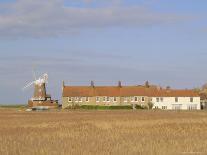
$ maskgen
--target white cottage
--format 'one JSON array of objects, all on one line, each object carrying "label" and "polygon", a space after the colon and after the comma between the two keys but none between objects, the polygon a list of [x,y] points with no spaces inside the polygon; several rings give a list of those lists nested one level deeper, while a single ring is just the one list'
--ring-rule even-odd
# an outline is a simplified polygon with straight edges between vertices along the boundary
[{"label": "white cottage", "polygon": [[152,102],[154,106],[152,107],[155,109],[172,110],[199,110],[201,109],[200,102],[200,95],[195,92],[191,90],[168,90],[164,89],[166,90],[161,90],[154,94],[152,94],[151,99]]}]

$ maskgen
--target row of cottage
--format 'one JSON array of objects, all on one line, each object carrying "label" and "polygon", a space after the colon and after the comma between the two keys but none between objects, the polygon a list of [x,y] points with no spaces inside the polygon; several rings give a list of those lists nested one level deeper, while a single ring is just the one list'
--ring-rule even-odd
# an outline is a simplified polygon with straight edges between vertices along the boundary
[{"label": "row of cottage", "polygon": [[90,86],[66,86],[63,82],[62,103],[62,108],[67,108],[71,106],[76,104],[81,105],[110,105],[108,106],[117,105],[138,105],[149,108],[150,103],[154,109],[173,110],[198,110],[201,108],[200,103],[200,95],[192,90],[178,90],[166,88],[164,89],[160,87],[151,86],[147,84],[143,86],[122,86],[120,81],[117,86],[95,86],[92,81]]}]

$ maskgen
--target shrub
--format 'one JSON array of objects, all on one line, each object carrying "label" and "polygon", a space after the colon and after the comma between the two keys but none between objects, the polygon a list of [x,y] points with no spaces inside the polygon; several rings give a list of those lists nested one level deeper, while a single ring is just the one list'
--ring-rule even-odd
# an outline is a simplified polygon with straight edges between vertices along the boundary
[{"label": "shrub", "polygon": [[123,106],[106,106],[92,105],[81,105],[80,108],[81,109],[96,110],[114,110],[118,109],[116,110],[121,109],[131,109],[133,108],[129,105]]}]

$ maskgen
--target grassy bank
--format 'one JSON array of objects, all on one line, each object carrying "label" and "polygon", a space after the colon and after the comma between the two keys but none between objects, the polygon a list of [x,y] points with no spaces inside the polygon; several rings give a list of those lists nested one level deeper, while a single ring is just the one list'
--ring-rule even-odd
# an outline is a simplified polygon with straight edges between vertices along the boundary
[{"label": "grassy bank", "polygon": [[20,104],[10,105],[8,104],[2,104],[1,106],[0,104],[0,108],[24,108],[28,105]]},{"label": "grassy bank", "polygon": [[[119,105],[115,106],[108,106],[92,105],[75,105],[68,108],[69,109],[77,109],[92,110],[123,110],[121,109],[125,110],[129,110],[134,108],[130,105],[118,106]],[[136,109],[145,109],[145,108],[138,105],[136,105]]]}]

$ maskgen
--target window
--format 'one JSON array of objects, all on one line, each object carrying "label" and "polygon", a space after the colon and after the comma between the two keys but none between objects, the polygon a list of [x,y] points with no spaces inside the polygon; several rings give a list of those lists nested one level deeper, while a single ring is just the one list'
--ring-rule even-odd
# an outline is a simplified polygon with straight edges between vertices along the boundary
[{"label": "window", "polygon": [[82,102],[82,97],[79,97],[78,100],[78,102]]},{"label": "window", "polygon": [[189,104],[191,105],[187,105],[187,109],[190,110],[196,110],[197,108],[197,104]]},{"label": "window", "polygon": [[68,102],[72,102],[72,97],[68,97]]},{"label": "window", "polygon": [[159,98],[156,98],[156,102],[159,102]]},{"label": "window", "polygon": [[110,97],[107,97],[107,102],[110,102]]},{"label": "window", "polygon": [[100,102],[100,98],[98,97],[96,97],[96,102]]},{"label": "window", "polygon": [[106,102],[106,97],[103,97],[103,102]]},{"label": "window", "polygon": [[115,96],[113,99],[114,102],[117,102],[117,98]]},{"label": "window", "polygon": [[131,97],[131,102],[134,102],[134,97]]},{"label": "window", "polygon": [[145,97],[142,97],[141,100],[143,102],[145,102]]},{"label": "window", "polygon": [[191,97],[190,100],[190,102],[193,102],[193,97]]},{"label": "window", "polygon": [[156,106],[155,105],[154,109],[158,109],[160,107]]},{"label": "window", "polygon": [[176,97],[175,100],[175,102],[178,102],[178,97]]},{"label": "window", "polygon": [[138,102],[138,97],[134,97],[134,101],[137,102]]},{"label": "window", "polygon": [[163,111],[164,110],[167,109],[167,106],[162,106]]},{"label": "window", "polygon": [[86,97],[85,100],[87,102],[89,102],[89,97]]},{"label": "window", "polygon": [[178,110],[182,109],[182,104],[173,104],[172,107],[173,110]]},{"label": "window", "polygon": [[128,98],[126,97],[124,97],[124,102],[127,102],[128,100]]},{"label": "window", "polygon": [[75,102],[78,102],[78,97],[75,97]]},{"label": "window", "polygon": [[162,98],[161,96],[160,101],[163,102],[163,97]]}]

